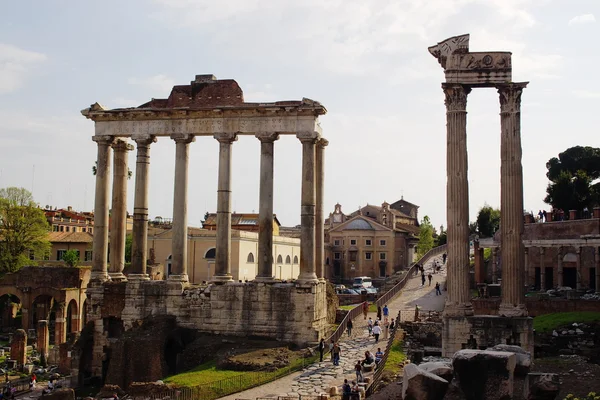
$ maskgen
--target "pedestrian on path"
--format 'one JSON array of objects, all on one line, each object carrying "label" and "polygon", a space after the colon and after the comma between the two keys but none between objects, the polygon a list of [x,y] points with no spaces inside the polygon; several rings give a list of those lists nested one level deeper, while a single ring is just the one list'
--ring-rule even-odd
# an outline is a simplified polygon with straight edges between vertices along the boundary
[{"label": "pedestrian on path", "polygon": [[436,282],[435,288],[436,292],[436,296],[441,295],[442,295],[440,288],[440,286],[439,282]]},{"label": "pedestrian on path", "polygon": [[432,281],[432,277],[433,278],[431,273],[429,273],[428,276],[429,286],[431,286]]},{"label": "pedestrian on path", "polygon": [[355,371],[357,379],[357,382],[362,382],[363,380],[362,367],[361,362],[359,359],[355,365]]},{"label": "pedestrian on path", "polygon": [[335,366],[339,366],[341,351],[341,349],[337,343],[336,343],[333,348],[333,365]]},{"label": "pedestrian on path", "polygon": [[323,357],[325,349],[325,342],[323,338],[322,337],[320,341],[318,346],[320,357],[320,362],[322,362],[323,361]]},{"label": "pedestrian on path", "polygon": [[334,358],[333,353],[334,344],[334,340],[332,339],[330,344],[329,345],[329,350],[331,358],[331,360],[332,362]]},{"label": "pedestrian on path", "polygon": [[387,319],[387,317],[384,322],[383,328],[384,334],[384,338],[386,341],[389,337],[389,327],[390,325]]},{"label": "pedestrian on path", "polygon": [[347,329],[348,337],[351,337],[353,325],[352,319],[349,319],[347,323]]},{"label": "pedestrian on path", "polygon": [[379,321],[376,321],[374,326],[373,329],[373,335],[375,338],[375,343],[378,343],[379,337],[381,333],[381,326],[379,325]]},{"label": "pedestrian on path", "polygon": [[424,271],[421,275],[421,276],[422,285],[420,286],[424,287],[426,279],[425,276]]},{"label": "pedestrian on path", "polygon": [[393,317],[391,320],[390,327],[390,331],[393,331],[395,328],[395,322]]},{"label": "pedestrian on path", "polygon": [[381,306],[378,306],[377,311],[377,319],[380,320],[382,319],[382,310]]},{"label": "pedestrian on path", "polygon": [[383,312],[384,319],[387,320],[387,319],[389,315],[389,310],[387,305],[388,304],[384,305]]},{"label": "pedestrian on path", "polygon": [[344,383],[342,386],[342,400],[350,400],[350,397],[352,392],[352,388],[348,382],[348,380],[346,379],[344,379]]},{"label": "pedestrian on path", "polygon": [[381,348],[378,348],[376,353],[375,354],[375,362],[377,367],[379,367],[379,363],[380,363],[384,355],[384,354],[381,350]]},{"label": "pedestrian on path", "polygon": [[370,316],[367,322],[368,334],[370,336],[371,336],[373,328],[373,321],[371,317]]},{"label": "pedestrian on path", "polygon": [[363,303],[363,308],[362,308],[365,321],[367,318],[369,306],[367,301],[366,301],[364,302]]}]

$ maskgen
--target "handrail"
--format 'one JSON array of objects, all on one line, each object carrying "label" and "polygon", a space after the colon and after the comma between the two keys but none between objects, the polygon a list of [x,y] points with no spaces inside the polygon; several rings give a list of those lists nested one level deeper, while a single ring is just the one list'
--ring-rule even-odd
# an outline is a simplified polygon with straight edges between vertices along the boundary
[{"label": "handrail", "polygon": [[335,331],[327,338],[326,343],[334,341],[334,343],[338,341],[346,330],[347,328],[347,324],[348,320],[352,320],[361,314],[362,310],[362,302],[353,308],[345,315],[343,319],[340,323]]}]

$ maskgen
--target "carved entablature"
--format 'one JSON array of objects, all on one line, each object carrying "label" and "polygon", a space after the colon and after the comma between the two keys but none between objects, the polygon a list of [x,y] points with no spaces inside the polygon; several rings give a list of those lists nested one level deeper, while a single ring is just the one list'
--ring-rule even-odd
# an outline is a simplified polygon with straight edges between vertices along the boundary
[{"label": "carved entablature", "polygon": [[454,83],[474,86],[491,87],[512,81],[512,73],[511,52],[469,52],[468,46],[469,34],[451,38],[429,48],[430,53],[436,57],[444,69],[447,83]]}]

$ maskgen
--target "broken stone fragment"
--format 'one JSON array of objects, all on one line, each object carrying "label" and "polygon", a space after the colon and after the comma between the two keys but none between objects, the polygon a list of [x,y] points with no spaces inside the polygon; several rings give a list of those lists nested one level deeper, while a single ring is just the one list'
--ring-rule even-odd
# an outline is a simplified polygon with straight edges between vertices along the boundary
[{"label": "broken stone fragment", "polygon": [[525,377],[524,388],[524,400],[553,400],[558,396],[560,389],[560,380],[558,374],[546,373],[530,373]]},{"label": "broken stone fragment", "polygon": [[433,374],[440,377],[445,380],[449,382],[452,380],[453,374],[452,364],[449,362],[438,361],[440,362],[428,362],[418,365],[419,368],[425,371]]},{"label": "broken stone fragment", "polygon": [[442,400],[446,393],[449,384],[447,380],[443,379],[438,376],[424,370],[418,367],[414,364],[409,364],[404,367],[403,376],[403,394],[402,398],[405,400]]},{"label": "broken stone fragment", "polygon": [[478,400],[482,399],[491,400],[507,400],[513,398],[514,371],[516,364],[516,356],[514,353],[485,350],[473,350],[467,349],[456,352],[453,357],[453,362],[454,376],[462,392],[467,400]]},{"label": "broken stone fragment", "polygon": [[516,356],[516,364],[514,372],[516,376],[524,377],[530,372],[531,364],[531,354],[527,352],[522,348],[514,345],[499,344],[491,348],[489,348],[486,350],[514,353]]}]

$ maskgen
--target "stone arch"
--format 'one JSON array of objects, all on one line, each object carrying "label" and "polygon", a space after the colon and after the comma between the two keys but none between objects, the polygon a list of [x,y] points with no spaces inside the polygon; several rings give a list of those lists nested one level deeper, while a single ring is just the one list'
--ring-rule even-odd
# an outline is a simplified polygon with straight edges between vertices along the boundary
[{"label": "stone arch", "polygon": [[255,261],[255,260],[254,256],[252,252],[250,252],[247,257],[247,263],[254,263]]},{"label": "stone arch", "polygon": [[0,296],[0,326],[5,327],[13,327],[18,328],[22,327],[22,310],[21,312],[22,302],[20,297],[15,294],[10,293],[6,293]]},{"label": "stone arch", "polygon": [[205,259],[215,259],[216,257],[216,247],[215,249],[214,247],[207,250],[204,256]]},{"label": "stone arch", "polygon": [[291,258],[288,254],[286,257],[285,263],[287,264],[291,264]]},{"label": "stone arch", "polygon": [[569,252],[563,256],[563,262],[571,262],[576,263],[577,261],[577,256],[575,253]]},{"label": "stone arch", "polygon": [[294,256],[293,262],[294,264],[298,264],[299,260],[298,262],[298,256]]},{"label": "stone arch", "polygon": [[277,259],[277,263],[280,264],[284,263],[283,262],[283,259],[281,254],[279,255],[278,255]]},{"label": "stone arch", "polygon": [[66,333],[76,332],[80,330],[79,323],[80,322],[79,315],[79,310],[77,302],[75,299],[71,299],[66,308]]}]

